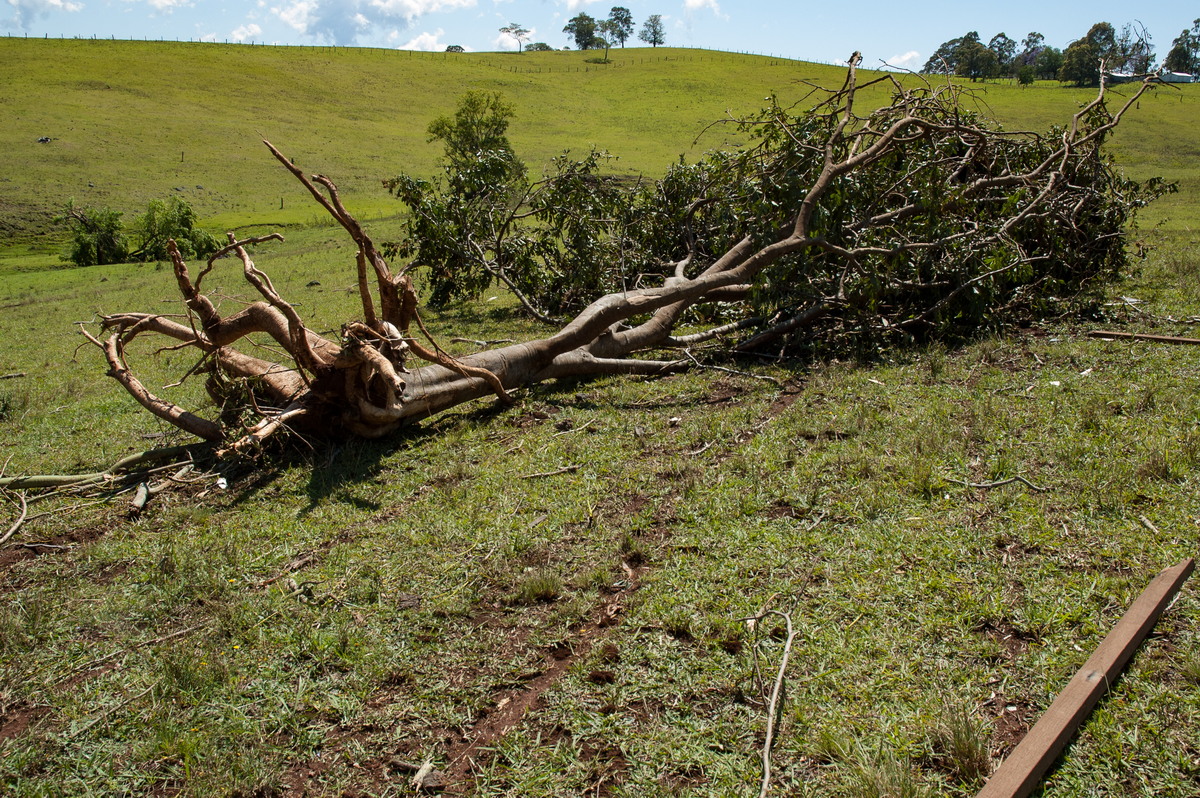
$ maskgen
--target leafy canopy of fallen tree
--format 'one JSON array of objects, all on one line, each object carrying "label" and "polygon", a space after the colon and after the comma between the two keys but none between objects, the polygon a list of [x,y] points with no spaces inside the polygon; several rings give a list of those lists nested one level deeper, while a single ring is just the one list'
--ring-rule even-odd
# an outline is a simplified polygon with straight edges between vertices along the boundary
[{"label": "leafy canopy of fallen tree", "polygon": [[71,244],[63,254],[64,260],[80,267],[135,261],[168,260],[168,243],[174,241],[179,252],[186,258],[207,256],[219,249],[222,243],[215,235],[196,227],[197,217],[190,204],[181,198],[172,196],[166,200],[154,199],[148,204],[146,212],[135,219],[131,230],[136,245],[130,248],[121,213],[109,208],[78,207],[72,200],[67,203],[57,221],[67,224],[72,236]]},{"label": "leafy canopy of fallen tree", "polygon": [[[552,175],[531,181],[503,138],[510,112],[497,97],[478,96],[430,131],[449,145],[445,184],[397,178],[390,185],[412,210],[406,238],[385,250],[409,261],[398,271],[343,205],[331,179],[306,175],[269,144],[276,157],[344,228],[355,242],[362,318],[346,322],[337,341],[314,334],[249,257],[248,241],[230,240],[194,278],[177,247],[171,249],[176,280],[188,311],[186,324],[149,312],[103,316],[106,339],[84,332],[104,352],[112,375],[151,413],[228,450],[241,450],[286,427],[306,425],[371,437],[385,435],[408,422],[492,393],[509,402],[512,389],[553,378],[621,373],[656,374],[691,366],[692,357],[655,359],[647,352],[679,350],[719,338],[744,351],[834,339],[875,343],[952,336],[1068,308],[1120,274],[1127,261],[1125,234],[1137,209],[1166,189],[1158,180],[1142,185],[1123,179],[1100,148],[1108,134],[1152,83],[1148,80],[1112,111],[1104,89],[1067,124],[1045,135],[1003,132],[962,108],[960,90],[951,84],[907,87],[890,75],[891,103],[861,116],[856,53],[840,89],[821,92],[813,108],[797,115],[773,101],[758,117],[739,123],[751,145],[672,168],[662,180],[626,185],[602,174],[603,154],[557,159]],[[445,354],[423,330],[412,276],[428,273],[434,302],[476,296],[495,279],[509,286],[529,312],[556,328],[541,339],[455,358]],[[131,339],[151,331],[200,350],[210,392],[225,409],[220,420],[207,419],[151,394],[129,369],[124,353]],[[221,257],[233,254],[262,300],[225,317],[200,287]],[[275,342],[279,359],[251,356],[234,345],[264,334]],[[491,126],[472,139],[471,118]]]}]

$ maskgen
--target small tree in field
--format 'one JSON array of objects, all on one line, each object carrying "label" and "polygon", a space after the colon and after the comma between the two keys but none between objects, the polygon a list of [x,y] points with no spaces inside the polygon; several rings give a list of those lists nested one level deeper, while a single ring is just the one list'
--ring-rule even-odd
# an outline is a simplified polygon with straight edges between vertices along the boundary
[{"label": "small tree in field", "polygon": [[619,42],[623,49],[626,41],[633,34],[634,24],[632,14],[627,8],[621,7],[612,7],[608,20],[611,24],[611,35],[613,40]]},{"label": "small tree in field", "polygon": [[650,16],[644,24],[639,34],[639,39],[644,42],[651,44],[653,48],[665,43],[665,31],[663,21],[661,15],[654,14]]},{"label": "small tree in field", "polygon": [[[345,206],[331,179],[307,176],[269,143],[273,156],[348,233],[354,245],[361,313],[329,338],[312,331],[251,259],[246,246],[263,240],[234,238],[195,274],[174,246],[169,253],[188,317],[182,323],[159,312],[107,314],[100,319],[106,338],[84,332],[103,353],[110,374],[150,413],[229,452],[244,451],[283,428],[310,429],[333,435],[383,436],[409,423],[492,393],[506,403],[520,387],[544,380],[616,374],[658,375],[692,367],[700,344],[712,344],[708,357],[738,351],[778,355],[819,345],[862,349],[963,336],[1079,306],[1127,265],[1125,234],[1135,211],[1164,189],[1122,179],[1099,147],[1152,83],[1148,81],[1112,111],[1103,88],[1064,128],[1042,135],[1001,132],[963,107],[958,86],[942,82],[913,86],[887,74],[865,84],[889,87],[892,99],[868,114],[855,111],[861,87],[854,54],[844,83],[801,112],[776,102],[739,124],[740,149],[677,165],[661,179],[630,186],[605,176],[603,154],[558,159],[552,172],[533,182],[516,165],[503,137],[511,112],[498,97],[469,95],[459,113],[430,127],[446,143],[447,181],[438,187],[402,177],[391,182],[415,219],[396,252],[408,261],[396,271]],[[464,296],[476,295],[494,279],[508,285],[531,314],[552,325],[542,337],[453,358],[435,344],[421,322],[412,269],[422,264]],[[130,369],[126,354],[130,341],[143,334],[163,335],[200,353],[210,392],[224,409],[223,420],[202,417],[152,393]],[[223,255],[234,255],[260,301],[222,315],[201,284]],[[278,349],[266,350],[249,336],[272,338]]]},{"label": "small tree in field", "polygon": [[523,47],[522,42],[529,38],[530,30],[517,23],[512,23],[499,29],[499,32],[513,38],[517,44],[517,51],[522,53]]},{"label": "small tree in field", "polygon": [[597,26],[599,34],[595,39],[604,49],[604,54],[603,58],[607,63],[609,50],[613,41],[617,41],[618,31],[617,24],[610,20],[606,19],[599,22]]},{"label": "small tree in field", "polygon": [[575,42],[578,49],[582,50],[593,49],[597,46],[597,21],[589,15],[582,12],[569,20],[562,31],[569,34]]}]

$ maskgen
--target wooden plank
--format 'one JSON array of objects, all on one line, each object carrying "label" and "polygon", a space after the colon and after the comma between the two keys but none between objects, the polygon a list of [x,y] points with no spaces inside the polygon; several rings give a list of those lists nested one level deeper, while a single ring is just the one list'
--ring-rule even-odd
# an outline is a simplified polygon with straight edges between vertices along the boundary
[{"label": "wooden plank", "polygon": [[1113,339],[1136,340],[1173,344],[1194,345],[1200,345],[1200,339],[1193,338],[1147,334],[1131,333],[1098,330],[1087,332],[1088,337]]},{"label": "wooden plank", "polygon": [[990,778],[976,798],[1025,798],[1038,786],[1046,771],[1061,753],[1075,732],[1116,678],[1194,568],[1194,559],[1188,558],[1159,574],[1131,606],[1039,720]]}]

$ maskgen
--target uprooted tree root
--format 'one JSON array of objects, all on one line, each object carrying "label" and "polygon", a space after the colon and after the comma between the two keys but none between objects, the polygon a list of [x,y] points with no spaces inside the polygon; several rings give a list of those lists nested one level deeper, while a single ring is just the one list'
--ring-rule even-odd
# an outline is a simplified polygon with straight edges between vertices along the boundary
[{"label": "uprooted tree root", "polygon": [[[1105,136],[1150,85],[1149,80],[1113,114],[1104,108],[1104,91],[1055,137],[1039,138],[1035,157],[1014,166],[1004,149],[1015,135],[992,130],[961,110],[952,88],[909,90],[892,79],[893,103],[864,117],[855,113],[857,53],[844,85],[801,121],[778,115],[757,124],[774,131],[743,164],[747,179],[769,187],[802,170],[796,164],[819,164],[771,218],[754,218],[731,240],[727,229],[700,249],[690,235],[688,257],[671,264],[660,286],[611,293],[596,300],[549,336],[455,358],[443,351],[421,324],[416,293],[407,268],[394,273],[379,249],[343,204],[331,179],[306,175],[268,141],[269,150],[347,232],[355,244],[361,318],[344,323],[337,341],[314,333],[248,255],[247,246],[280,236],[238,240],[233,235],[194,277],[175,246],[169,247],[176,281],[187,312],[186,324],[154,312],[102,315],[100,334],[80,330],[104,354],[111,375],[150,413],[212,444],[218,456],[248,452],[279,431],[295,427],[377,439],[405,424],[488,394],[510,403],[513,389],[548,379],[605,374],[661,374],[696,366],[688,347],[720,338],[735,352],[840,319],[842,325],[906,334],[958,316],[969,302],[1013,303],[1035,290],[1056,291],[1071,280],[1087,285],[1108,265],[1065,278],[1054,258],[1030,249],[1047,228],[1089,237],[1083,210],[1134,200],[1114,199],[1098,150]],[[136,377],[125,356],[131,340],[148,332],[200,350],[209,393],[226,412],[220,421],[203,417],[155,395]],[[244,278],[262,299],[224,317],[201,286],[220,258],[240,258]],[[676,336],[675,329],[696,304],[746,309],[739,321],[724,319],[699,332]],[[753,299],[763,279],[804,287],[768,318],[754,312]],[[846,205],[845,194],[870,169],[869,185],[891,186],[857,206]],[[279,361],[251,355],[236,347],[265,336],[282,350]],[[935,262],[942,257],[959,257],[945,272],[923,276],[905,261]],[[866,298],[855,286],[884,285],[883,299]],[[648,359],[642,352],[675,350],[671,359]],[[820,127],[819,147],[800,136]],[[692,205],[709,207],[721,198],[701,197]],[[972,208],[987,209],[986,223],[976,219]],[[920,176],[921,192],[905,187]],[[954,229],[944,226],[952,212]]]}]

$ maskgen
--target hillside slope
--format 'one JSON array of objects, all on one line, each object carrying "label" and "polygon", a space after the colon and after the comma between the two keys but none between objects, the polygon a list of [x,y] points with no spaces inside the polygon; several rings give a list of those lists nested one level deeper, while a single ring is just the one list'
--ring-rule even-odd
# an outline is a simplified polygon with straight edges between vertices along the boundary
[{"label": "hillside slope", "polygon": [[303,164],[333,176],[359,207],[394,209],[378,182],[400,171],[429,174],[441,149],[424,135],[431,120],[452,110],[458,97],[470,88],[500,91],[520,109],[509,134],[521,155],[537,167],[566,149],[605,148],[620,156],[620,171],[659,171],[682,152],[693,154],[720,143],[720,130],[693,144],[708,123],[734,113],[754,111],[768,93],[794,94],[798,79],[836,80],[835,68],[755,57],[669,50],[627,50],[607,66],[588,65],[585,53],[475,54],[454,55],[339,48],[283,48],[204,44],[0,39],[0,80],[8,87],[0,100],[7,124],[0,133],[0,213],[8,222],[7,234],[23,237],[40,232],[55,209],[68,199],[135,212],[151,198],[179,191],[207,218],[220,213],[225,224],[255,220],[306,221],[313,214],[306,205],[297,217],[279,213],[280,199],[296,188],[258,143],[265,136]]},{"label": "hillside slope", "polygon": [[[623,172],[656,174],[682,154],[690,156],[731,141],[734,129],[710,123],[757,110],[769,94],[800,101],[814,84],[837,84],[844,74],[836,67],[763,57],[663,48],[614,51],[611,65],[588,64],[594,54],[581,52],[452,54],[317,47],[297,48],[214,44],[0,38],[0,109],[8,123],[0,131],[0,254],[13,253],[5,244],[57,237],[49,222],[69,197],[84,205],[109,205],[130,215],[144,209],[147,200],[176,192],[188,199],[212,227],[229,227],[252,223],[306,223],[314,216],[290,179],[268,157],[258,140],[266,136],[303,165],[334,177],[355,209],[368,216],[392,214],[397,206],[380,188],[379,180],[401,171],[429,174],[440,151],[424,134],[431,120],[452,110],[458,97],[469,88],[501,91],[519,110],[509,133],[519,153],[536,169],[564,150],[606,149],[619,157],[615,168]],[[1115,151],[1137,177],[1162,172],[1195,190],[1200,172],[1193,165],[1198,146],[1190,134],[1200,116],[1200,92],[1190,86],[1165,89],[1135,113],[1118,136]],[[1027,90],[1003,84],[979,84],[980,107],[1012,126],[1039,130],[1064,121],[1092,92],[1044,84]],[[1169,202],[1154,217],[1196,216],[1192,199]]]}]

